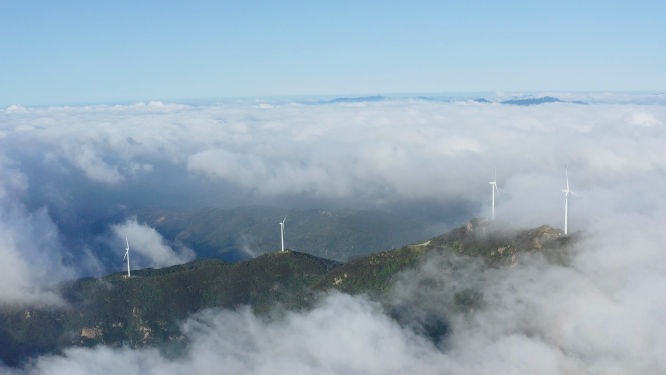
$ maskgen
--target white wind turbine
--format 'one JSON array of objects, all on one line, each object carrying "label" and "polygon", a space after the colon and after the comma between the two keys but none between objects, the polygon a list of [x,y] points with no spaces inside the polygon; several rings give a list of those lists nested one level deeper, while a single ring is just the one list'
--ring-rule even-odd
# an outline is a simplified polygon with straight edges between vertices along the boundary
[{"label": "white wind turbine", "polygon": [[282,250],[283,251],[285,250],[284,245],[284,224],[286,220],[287,216],[287,214],[281,223],[280,221],[281,230],[281,234]]},{"label": "white wind turbine", "polygon": [[493,185],[491,189],[492,193],[492,209],[491,220],[494,220],[494,216],[495,208],[494,209],[495,201],[495,191],[497,191],[497,195],[499,196],[499,192],[497,187],[496,174],[496,167],[495,170],[495,179],[493,182],[489,182],[489,184]]},{"label": "white wind turbine", "polygon": [[123,258],[124,261],[126,257],[127,259],[127,267],[128,277],[130,277],[130,269],[129,252],[129,245],[127,237],[126,236],[126,240],[127,246],[125,255]]},{"label": "white wind turbine", "polygon": [[569,193],[570,193],[580,198],[582,198],[581,197],[572,191],[571,191],[569,187],[568,176],[568,172],[565,164],[565,171],[567,188],[562,190],[565,194],[564,202],[563,207],[565,211],[565,219],[564,230],[564,234],[568,234],[568,201]]}]

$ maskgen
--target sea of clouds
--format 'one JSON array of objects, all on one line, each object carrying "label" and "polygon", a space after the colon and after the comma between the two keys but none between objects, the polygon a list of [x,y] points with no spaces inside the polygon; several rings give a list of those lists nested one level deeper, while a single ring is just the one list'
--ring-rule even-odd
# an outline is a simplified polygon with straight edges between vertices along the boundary
[{"label": "sea of clouds", "polygon": [[[231,207],[255,203],[304,208],[424,209],[428,207],[464,207],[466,218],[489,216],[491,184],[496,166],[499,191],[495,216],[528,229],[546,224],[562,229],[566,164],[572,190],[583,198],[571,197],[569,231],[585,230],[589,235],[568,266],[554,265],[536,257],[526,258],[512,269],[492,270],[472,268],[453,281],[421,284],[419,278],[441,279],[445,270],[438,258],[425,265],[416,276],[395,286],[394,299],[408,301],[421,295],[435,311],[455,289],[468,284],[483,292],[484,308],[450,319],[451,333],[445,344],[438,346],[391,319],[380,305],[363,297],[329,295],[312,312],[292,312],[273,320],[255,316],[249,310],[201,312],[183,324],[190,342],[187,356],[168,360],[155,349],[69,348],[63,356],[45,356],[23,369],[2,371],[37,374],[149,373],[336,374],[446,373],[451,374],[657,374],[666,372],[666,268],[666,108],[663,95],[585,94],[589,104],[556,103],[525,107],[460,101],[454,103],[405,99],[369,103],[315,104],[244,101],[195,106],[155,102],[121,106],[26,108],[16,105],[0,112],[0,284],[0,303],[7,305],[58,305],[56,282],[73,277],[121,270],[126,237],[137,246],[136,266],[162,267],[192,260],[192,251],[166,242],[154,230],[129,218],[121,224],[99,228],[93,224],[134,207],[149,206],[179,209],[207,206]],[[584,99],[581,94],[549,94],[568,101]],[[432,222],[451,227],[446,211]]]}]

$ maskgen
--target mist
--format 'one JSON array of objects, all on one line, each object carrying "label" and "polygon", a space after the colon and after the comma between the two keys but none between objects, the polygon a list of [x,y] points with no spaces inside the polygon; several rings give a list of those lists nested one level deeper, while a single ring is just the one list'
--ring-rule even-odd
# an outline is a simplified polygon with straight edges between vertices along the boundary
[{"label": "mist", "polygon": [[[392,304],[416,303],[446,318],[451,332],[444,342],[434,343],[412,327],[396,323],[382,305],[365,297],[323,296],[319,306],[308,312],[288,312],[275,318],[254,315],[247,309],[202,311],[182,324],[189,341],[185,358],[168,358],[155,349],[69,348],[63,356],[44,356],[16,372],[29,374],[134,372],[189,373],[324,373],[579,374],[657,374],[666,371],[666,300],[661,297],[666,281],[664,224],[666,177],[666,111],[662,95],[586,94],[588,105],[557,103],[526,107],[460,101],[455,103],[402,99],[371,103],[305,105],[297,103],[242,101],[193,106],[155,102],[121,106],[30,108],[12,106],[0,113],[0,250],[2,257],[0,304],[58,305],[59,299],[53,285],[68,278],[123,270],[124,236],[140,251],[136,266],[161,267],[191,260],[191,252],[161,238],[153,229],[129,219],[114,227],[97,224],[114,215],[122,217],[131,208],[150,206],[175,209],[263,204],[289,208],[367,208],[412,215],[425,214],[431,226],[447,230],[474,217],[490,217],[490,185],[497,167],[499,195],[496,199],[496,217],[527,229],[545,224],[562,229],[566,164],[571,188],[583,198],[569,198],[569,231],[585,231],[587,239],[578,245],[569,265],[555,265],[535,255],[522,257],[513,268],[488,269],[460,259],[455,279],[446,275],[451,259],[433,258],[397,283],[391,292]],[[483,307],[467,312],[448,311],[451,295],[469,288],[483,295]],[[581,94],[552,95],[568,101],[584,99]]]},{"label": "mist", "polygon": [[160,268],[189,262],[195,258],[195,252],[181,244],[179,251],[175,251],[155,229],[143,224],[138,223],[134,216],[121,224],[112,225],[111,228],[115,236],[115,240],[112,247],[118,249],[123,248],[116,243],[122,243],[124,238],[128,247],[131,239],[132,258],[129,264],[135,268]]}]

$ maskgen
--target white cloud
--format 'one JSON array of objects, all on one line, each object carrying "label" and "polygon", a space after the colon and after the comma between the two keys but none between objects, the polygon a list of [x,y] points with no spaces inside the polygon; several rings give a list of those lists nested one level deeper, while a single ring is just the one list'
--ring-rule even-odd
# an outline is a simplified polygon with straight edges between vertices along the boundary
[{"label": "white cloud", "polygon": [[[165,183],[179,184],[186,191],[191,184],[200,184],[204,175],[211,188],[233,188],[243,192],[249,201],[274,202],[285,199],[306,198],[357,206],[362,202],[364,208],[386,208],[375,203],[430,199],[442,202],[465,199],[488,207],[486,179],[492,178],[493,168],[497,165],[500,191],[509,183],[529,180],[530,176],[548,177],[552,184],[561,184],[563,165],[569,164],[573,183],[580,190],[605,189],[649,175],[657,185],[663,180],[657,172],[666,167],[665,138],[666,107],[658,105],[614,104],[581,105],[561,103],[527,107],[492,105],[456,105],[440,102],[396,100],[354,106],[332,105],[275,105],[258,108],[256,102],[240,102],[197,107],[153,102],[124,106],[59,107],[29,110],[18,117],[8,114],[0,129],[6,136],[0,142],[15,154],[16,148],[41,149],[60,164],[82,171],[88,180],[101,183],[100,194],[115,186],[119,189],[130,179],[134,186],[158,186]],[[531,181],[507,191],[498,201],[498,216],[505,217],[501,207],[539,199],[556,201],[559,188],[545,185],[530,190]],[[543,205],[543,216],[530,212],[515,212],[551,224],[557,224],[547,212],[557,211],[559,204]],[[190,179],[161,180],[160,166],[191,173]],[[630,96],[635,101],[654,96]],[[599,98],[622,98],[626,96],[604,95]],[[574,94],[562,94],[563,99],[574,99]],[[216,195],[208,204],[220,204]]]},{"label": "white cloud", "polygon": [[57,294],[56,283],[75,276],[76,272],[64,263],[63,256],[64,250],[60,242],[58,228],[49,217],[47,209],[43,207],[30,212],[25,206],[16,202],[28,193],[29,184],[27,176],[18,170],[19,164],[6,158],[0,158],[0,306],[17,305],[43,306],[64,304]]},{"label": "white cloud", "polygon": [[[468,216],[489,214],[488,184],[497,165],[500,193],[497,205],[497,216],[529,225],[546,223],[561,226],[559,213],[563,166],[568,163],[575,191],[584,195],[585,213],[572,206],[572,214],[582,218],[575,227],[581,229],[595,211],[624,202],[615,195],[602,193],[625,185],[624,190],[641,189],[640,184],[659,186],[666,182],[658,172],[666,167],[665,138],[666,107],[658,105],[614,104],[579,105],[559,103],[528,107],[492,105],[455,105],[439,102],[395,100],[355,106],[331,105],[278,105],[259,109],[256,102],[242,102],[193,107],[175,104],[156,103],[115,106],[62,107],[29,109],[24,114],[5,114],[0,130],[5,136],[0,143],[12,158],[26,162],[26,175],[60,174],[63,182],[52,182],[51,196],[65,196],[69,190],[67,170],[77,170],[100,187],[90,185],[89,193],[104,203],[110,190],[120,199],[131,196],[128,186],[137,191],[156,191],[153,197],[164,196],[164,205],[171,205],[173,195],[161,195],[161,191],[177,190],[198,204],[225,205],[256,203],[270,204],[307,199],[310,205],[323,204],[385,209],[399,202],[430,200],[434,203],[465,199],[483,208],[480,212],[468,212]],[[187,194],[190,188],[206,184],[206,191],[220,191],[210,197]],[[38,165],[21,153],[44,153],[50,162]],[[624,96],[603,95],[603,99],[632,102]],[[631,198],[636,205],[646,206],[646,200],[635,194]],[[166,171],[183,173],[174,178],[164,175]],[[636,102],[653,96],[629,96]],[[243,195],[243,203],[237,203],[237,196]]]},{"label": "white cloud", "polygon": [[85,173],[87,177],[94,181],[112,184],[115,184],[124,180],[124,178],[119,172],[117,166],[111,166],[104,161],[96,152],[92,145],[88,144],[85,144],[80,147],[71,147],[67,145],[64,146],[66,153],[72,164],[80,169]]},{"label": "white cloud", "polygon": [[128,166],[127,169],[130,174],[134,175],[144,173],[149,173],[153,171],[153,167],[151,164],[145,163],[139,163],[131,161]]},{"label": "white cloud", "polygon": [[64,265],[62,257],[62,249],[59,243],[57,228],[48,216],[47,212],[43,209],[33,213],[27,213],[22,207],[0,208],[0,270],[0,306],[5,307],[13,305],[41,307],[51,305],[64,305],[58,294],[57,282],[76,276],[74,270]]},{"label": "white cloud", "polygon": [[624,114],[623,119],[627,124],[634,125],[648,126],[661,125],[661,122],[655,118],[655,117],[652,113],[642,110],[634,110]]},{"label": "white cloud", "polygon": [[28,111],[26,108],[20,105],[15,105],[17,104],[13,105],[12,105],[5,109],[4,111],[6,114],[19,113],[27,113]]},{"label": "white cloud", "polygon": [[[130,242],[130,265],[133,264],[133,268],[160,268],[185,263],[194,259],[195,255],[193,251],[186,247],[181,247],[179,252],[174,251],[172,247],[165,243],[164,239],[155,229],[143,224],[138,223],[135,217],[127,220],[122,224],[112,226],[112,229],[118,241],[123,243],[126,247],[125,237]],[[117,247],[124,249],[125,247]]]},{"label": "white cloud", "polygon": [[[666,304],[660,294],[666,284],[664,246],[666,171],[666,109],[663,95],[561,94],[561,100],[584,100],[592,105],[559,103],[527,107],[397,100],[359,105],[266,105],[261,108],[254,101],[196,107],[157,103],[123,106],[61,107],[0,114],[0,144],[8,158],[17,161],[3,172],[4,201],[18,204],[38,188],[27,183],[49,171],[55,179],[48,191],[65,197],[76,184],[66,176],[68,168],[80,169],[93,186],[86,193],[99,198],[100,205],[116,196],[138,200],[134,192],[142,190],[158,197],[174,185],[178,194],[164,195],[165,205],[202,184],[205,191],[221,191],[205,203],[217,206],[219,197],[232,196],[226,204],[234,204],[238,190],[254,201],[291,202],[325,202],[367,208],[384,208],[386,203],[467,199],[482,208],[465,215],[489,216],[490,186],[495,165],[498,171],[497,217],[527,228],[546,224],[563,227],[564,164],[568,164],[571,189],[583,197],[570,202],[569,229],[586,229],[591,236],[568,268],[548,265],[535,258],[511,269],[461,274],[459,281],[482,289],[488,308],[452,322],[451,346],[439,350],[391,321],[377,306],[363,299],[334,295],[311,313],[289,313],[284,320],[266,321],[247,312],[207,311],[186,324],[192,343],[187,358],[163,359],[157,351],[103,348],[67,350],[66,357],[41,357],[32,373],[120,371],[167,373],[210,373],[224,369],[229,373],[426,373],[479,374],[662,373],[666,367],[666,330],[662,317],[666,315]],[[57,241],[57,230],[46,210],[23,211],[0,221],[0,248],[11,262],[3,285],[40,285],[24,270],[33,258],[18,250],[22,240],[39,255]],[[131,220],[113,228],[118,244],[126,235],[143,266],[159,267],[189,261],[191,254],[174,251],[153,229]],[[450,289],[428,291],[431,305],[444,304]],[[37,233],[48,234],[42,242],[26,240]],[[424,269],[421,278],[434,276]],[[50,160],[42,166],[33,160]]]},{"label": "white cloud", "polygon": [[438,363],[434,348],[422,339],[399,327],[381,312],[381,307],[364,299],[335,294],[327,299],[322,308],[304,314],[290,313],[284,319],[275,323],[267,322],[255,316],[247,308],[236,312],[206,310],[184,324],[184,331],[192,343],[185,358],[166,360],[155,350],[134,350],[99,347],[95,349],[68,349],[65,357],[41,357],[28,373],[37,374],[75,373],[104,374],[115,372],[168,374],[183,373],[199,374],[218,373],[221,369],[227,374],[328,374],[351,373],[377,374],[434,371]]},{"label": "white cloud", "polygon": [[57,282],[76,276],[75,271],[64,264],[63,257],[64,250],[59,242],[57,226],[49,218],[47,210],[43,208],[31,213],[26,211],[23,206],[15,206],[5,201],[0,209],[0,258],[4,261],[0,262],[0,306],[17,305],[41,306],[50,305],[63,305],[62,301],[58,295]]}]

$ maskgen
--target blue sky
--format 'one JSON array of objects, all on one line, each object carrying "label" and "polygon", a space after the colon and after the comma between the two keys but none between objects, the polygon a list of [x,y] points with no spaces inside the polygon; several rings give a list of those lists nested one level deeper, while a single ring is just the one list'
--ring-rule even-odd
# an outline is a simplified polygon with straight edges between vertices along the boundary
[{"label": "blue sky", "polygon": [[666,1],[509,2],[459,1],[422,1],[414,3],[391,1],[316,1],[241,1],[103,1],[0,1],[0,107],[18,104],[26,106],[126,102],[145,100],[184,101],[190,100],[291,95],[348,95],[490,91],[657,91],[666,89]]}]

